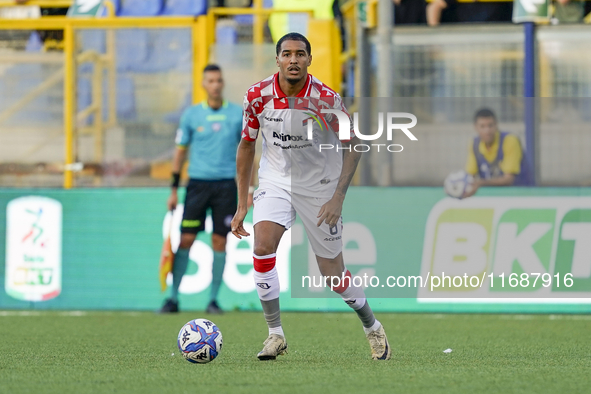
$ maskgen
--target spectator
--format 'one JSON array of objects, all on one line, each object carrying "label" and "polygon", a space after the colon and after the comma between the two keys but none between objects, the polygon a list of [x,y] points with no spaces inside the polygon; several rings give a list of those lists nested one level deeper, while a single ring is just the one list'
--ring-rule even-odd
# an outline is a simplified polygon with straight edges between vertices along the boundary
[{"label": "spectator", "polygon": [[467,3],[459,3],[458,0],[433,0],[427,7],[427,22],[429,26],[436,26],[442,23],[464,23],[487,22],[511,22],[512,18],[512,10],[513,4],[510,2],[488,2],[474,1]]},{"label": "spectator", "polygon": [[395,25],[410,24],[426,24],[426,0],[393,0],[395,8]]},{"label": "spectator", "polygon": [[469,145],[468,156],[465,171],[477,177],[472,191],[466,193],[463,197],[470,197],[482,186],[507,186],[523,184],[525,173],[523,169],[523,153],[519,139],[516,135],[498,130],[496,116],[492,110],[482,109],[475,114],[474,123],[477,135]]},{"label": "spectator", "polygon": [[585,3],[584,1],[568,0],[555,0],[553,4],[554,8],[553,16],[552,21],[554,24],[565,23],[578,23],[582,22],[584,17]]}]

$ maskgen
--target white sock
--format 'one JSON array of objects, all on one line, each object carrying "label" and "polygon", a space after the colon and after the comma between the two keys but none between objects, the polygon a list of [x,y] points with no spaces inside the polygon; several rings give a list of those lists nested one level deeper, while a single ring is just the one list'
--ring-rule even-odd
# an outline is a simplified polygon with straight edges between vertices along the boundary
[{"label": "white sock", "polygon": [[368,327],[370,328],[363,327],[363,329],[366,335],[370,333],[371,332],[375,331],[379,329],[381,325],[381,324],[376,318],[375,322],[372,327]]},{"label": "white sock", "polygon": [[270,271],[261,273],[261,272],[254,271],[254,278],[257,292],[260,300],[267,301],[278,298],[280,292],[279,281],[277,271],[275,266]]},{"label": "white sock", "polygon": [[280,318],[279,297],[280,289],[278,276],[276,268],[275,266],[270,271],[261,273],[261,272],[254,271],[254,276],[257,292],[263,308],[263,310],[268,326],[275,326],[273,327],[269,327],[269,334],[276,334],[285,337],[281,324]]},{"label": "white sock", "polygon": [[359,287],[350,286],[344,291],[340,295],[343,299],[353,310],[357,310],[361,308],[366,304],[366,300],[363,288]]},{"label": "white sock", "polygon": [[282,326],[277,326],[279,327],[269,328],[269,335],[274,334],[280,335],[281,336],[285,338],[284,332],[283,331]]}]

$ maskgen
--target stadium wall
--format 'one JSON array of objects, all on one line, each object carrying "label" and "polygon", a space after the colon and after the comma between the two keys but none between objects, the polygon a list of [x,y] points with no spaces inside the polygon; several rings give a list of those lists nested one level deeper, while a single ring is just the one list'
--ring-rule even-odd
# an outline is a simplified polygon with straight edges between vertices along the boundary
[{"label": "stadium wall", "polygon": [[[478,197],[460,201],[445,198],[441,188],[384,188],[354,187],[349,192],[343,214],[345,226],[344,237],[346,263],[353,274],[367,273],[384,279],[389,275],[422,275],[429,270],[433,274],[442,267],[434,267],[438,232],[444,222],[472,223],[488,229],[489,262],[486,269],[492,270],[493,243],[498,243],[501,224],[514,221],[521,232],[531,223],[548,222],[548,231],[535,242],[522,247],[530,247],[549,274],[573,272],[575,285],[570,289],[541,289],[547,300],[534,300],[532,289],[510,289],[518,298],[527,290],[532,297],[525,300],[504,299],[489,300],[503,295],[490,288],[482,290],[484,298],[472,301],[423,297],[422,289],[408,288],[401,292],[367,289],[372,305],[377,311],[408,312],[502,312],[529,313],[591,313],[591,256],[584,255],[589,248],[577,248],[574,243],[585,241],[585,236],[565,235],[565,227],[587,229],[591,224],[591,188],[490,188],[481,190]],[[158,262],[167,220],[164,205],[169,192],[167,188],[110,189],[1,189],[0,195],[0,278],[3,288],[0,292],[0,309],[71,310],[83,309],[106,310],[156,310],[163,300],[158,277]],[[288,311],[341,311],[349,309],[341,300],[330,297],[331,292],[298,288],[301,276],[313,272],[314,261],[300,223],[296,223],[280,247],[278,263],[282,272],[282,306]],[[226,309],[259,310],[260,306],[251,276],[251,239],[239,241],[231,237],[228,244],[228,259],[219,303]],[[201,310],[208,300],[212,252],[207,234],[201,234],[191,253],[192,262],[181,286],[181,307],[186,310]],[[574,291],[572,300],[555,301],[554,295],[567,296]],[[524,261],[517,261],[509,268],[519,273]],[[173,233],[173,244],[179,237],[178,230]],[[172,219],[180,223],[180,211]]]}]

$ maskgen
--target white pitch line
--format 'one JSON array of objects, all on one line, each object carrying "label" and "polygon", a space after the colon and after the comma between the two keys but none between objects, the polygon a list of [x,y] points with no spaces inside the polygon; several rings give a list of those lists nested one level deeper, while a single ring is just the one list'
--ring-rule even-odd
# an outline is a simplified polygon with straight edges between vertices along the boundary
[{"label": "white pitch line", "polygon": [[0,317],[11,317],[18,316],[22,317],[35,316],[47,316],[70,317],[81,317],[91,315],[98,315],[102,316],[109,315],[130,316],[135,317],[142,315],[146,313],[138,312],[126,311],[122,312],[110,311],[24,311],[0,311]]}]

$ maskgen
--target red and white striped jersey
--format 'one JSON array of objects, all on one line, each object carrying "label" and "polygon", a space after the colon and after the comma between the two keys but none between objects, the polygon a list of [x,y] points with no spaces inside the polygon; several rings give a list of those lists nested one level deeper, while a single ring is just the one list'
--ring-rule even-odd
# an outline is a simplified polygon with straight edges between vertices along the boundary
[{"label": "red and white striped jersey", "polygon": [[[294,193],[312,195],[319,197],[332,197],[341,173],[342,161],[341,143],[338,138],[339,124],[337,116],[330,113],[321,113],[321,109],[336,109],[348,114],[339,94],[308,73],[305,86],[296,97],[287,97],[279,86],[277,73],[251,86],[245,94],[243,106],[243,123],[242,138],[253,142],[261,133],[263,138],[263,151],[260,163],[259,176],[260,183],[269,182]],[[350,138],[354,136],[353,125],[350,119]]]}]

